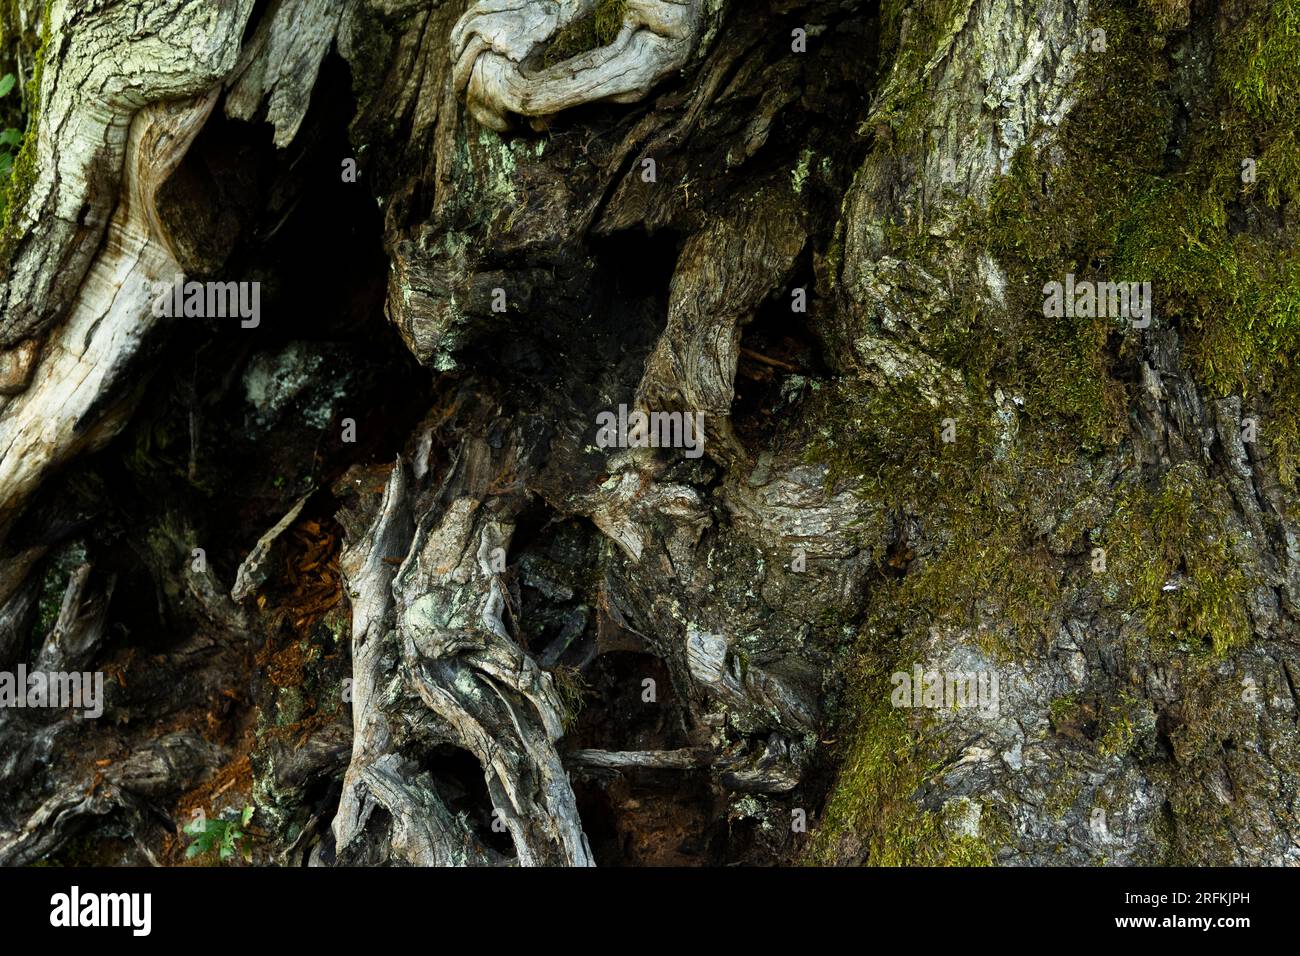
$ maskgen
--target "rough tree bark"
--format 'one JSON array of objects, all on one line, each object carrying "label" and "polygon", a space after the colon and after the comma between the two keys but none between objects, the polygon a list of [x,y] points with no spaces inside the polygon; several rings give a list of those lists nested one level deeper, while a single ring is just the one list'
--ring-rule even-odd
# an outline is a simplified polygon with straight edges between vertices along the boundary
[{"label": "rough tree bark", "polygon": [[[0,667],[106,674],[103,718],[0,707],[0,861],[182,862],[191,817],[256,809],[243,845],[258,863],[444,865],[675,863],[1296,863],[1300,858],[1296,599],[1300,593],[1294,478],[1295,204],[1293,4],[1140,0],[386,0],[33,0],[16,4],[3,52],[32,83],[30,126],[8,192],[0,292]],[[154,286],[179,274],[200,281],[261,283],[261,322],[157,316]],[[703,448],[605,447],[598,416],[618,408],[704,417]],[[1079,280],[1152,283],[1152,319],[1046,310],[1044,285]],[[899,678],[925,673],[994,677],[994,707],[898,706]]]}]

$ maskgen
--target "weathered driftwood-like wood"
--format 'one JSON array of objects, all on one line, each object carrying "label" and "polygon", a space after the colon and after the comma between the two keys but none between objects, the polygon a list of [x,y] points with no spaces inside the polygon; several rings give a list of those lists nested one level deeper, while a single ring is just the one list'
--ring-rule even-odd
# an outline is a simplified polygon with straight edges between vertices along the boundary
[{"label": "weathered driftwood-like wood", "polygon": [[[901,628],[921,654],[957,667],[990,666],[978,633],[918,615],[867,635],[859,618],[866,596],[946,559],[953,532],[920,501],[901,508],[864,499],[850,459],[832,488],[827,464],[806,460],[805,436],[856,424],[809,420],[807,393],[847,381],[864,397],[904,381],[934,408],[971,416],[987,398],[1006,452],[1027,412],[1003,391],[975,395],[935,331],[972,308],[1010,316],[1012,283],[981,239],[958,228],[1023,147],[1055,161],[1055,129],[1078,97],[1089,5],[1081,0],[913,0],[886,16],[856,0],[779,0],[767,5],[631,0],[614,41],[547,67],[547,46],[595,0],[271,0],[251,25],[252,1],[126,0],[88,5],[55,0],[37,136],[36,185],[17,199],[18,238],[0,296],[0,517],[26,533],[0,564],[0,661],[75,667],[120,649],[104,626],[113,584],[73,565],[53,630],[31,634],[42,569],[67,532],[15,523],[59,466],[108,440],[131,413],[130,374],[155,326],[142,290],[180,266],[154,197],[211,111],[269,125],[277,147],[301,130],[333,42],[349,69],[357,113],[343,118],[383,216],[388,320],[434,374],[454,370],[459,391],[427,417],[387,476],[338,518],[346,530],[341,565],[352,615],[345,711],[318,700],[316,723],[258,749],[257,802],[287,832],[279,859],[327,864],[592,864],[582,799],[672,780],[754,826],[764,859],[791,859],[790,811],[821,806],[814,774],[850,644],[891,644]],[[1039,512],[1033,538],[1063,595],[1043,647],[1008,664],[1001,717],[947,710],[918,733],[950,762],[907,798],[962,824],[996,810],[1012,844],[997,851],[1013,862],[1162,859],[1167,806],[1189,791],[1204,805],[1235,808],[1221,835],[1233,862],[1294,862],[1294,609],[1300,598],[1293,502],[1262,445],[1241,441],[1242,398],[1208,399],[1183,359],[1178,331],[1160,326],[1124,343],[1131,433],[1120,446],[1074,462],[1070,480],[1105,495],[1180,467],[1209,485],[1259,582],[1248,603],[1256,640],[1186,687],[1152,656],[1137,616],[1109,627],[1080,550],[1106,516],[1085,500],[1072,539]],[[235,607],[223,582],[163,551],[158,601],[183,601],[198,630],[155,662],[172,685],[113,711],[139,761],[111,757],[100,788],[86,788],[89,767],[63,762],[45,792],[29,785],[78,740],[62,721],[0,714],[0,796],[0,835],[0,862],[28,862],[56,852],[85,823],[135,824],[230,757],[221,747],[150,735],[145,724],[176,699],[201,714],[238,676],[262,611]],[[1084,693],[1141,702],[1141,755],[1091,754],[1077,804],[1051,820],[1039,812],[1078,742],[1055,728],[1053,702]],[[620,405],[705,414],[704,458],[668,449],[595,447],[594,415]],[[1235,701],[1243,673],[1266,690],[1233,747],[1195,749],[1177,723],[1197,693]],[[1123,844],[1090,828],[1087,799],[1116,797],[1140,838]],[[235,577],[235,596],[251,595],[297,508],[256,546]],[[833,848],[836,860],[868,860],[867,836],[848,831]],[[1027,504],[988,488],[998,522]],[[897,53],[922,33],[935,44],[920,61]],[[497,851],[487,827],[508,834],[514,853]],[[785,314],[795,286],[814,304]],[[157,855],[143,826],[141,856]]]},{"label": "weathered driftwood-like wood", "polygon": [[130,122],[123,196],[108,228],[103,250],[86,274],[73,299],[66,319],[50,332],[31,387],[10,399],[0,412],[0,517],[11,519],[48,471],[75,455],[101,447],[122,427],[132,407],[129,394],[118,395],[126,371],[158,320],[153,311],[154,282],[171,282],[180,268],[169,247],[155,207],[156,192],[182,157],[216,102],[217,89],[197,99],[173,101],[145,107]]},{"label": "weathered driftwood-like wood", "polygon": [[[396,571],[392,558],[410,547],[413,530],[406,465],[399,461],[394,468],[370,527],[360,539],[350,542],[341,559],[352,602],[352,685],[353,740],[351,758],[343,780],[343,792],[332,826],[338,860],[346,862],[383,862],[393,857],[411,865],[484,865],[494,860],[463,822],[448,811],[431,785],[418,781],[418,771],[393,752],[394,744],[383,705],[385,699],[402,692],[394,672],[396,650],[394,646],[392,581]],[[372,828],[377,809],[385,811],[388,817]]]},{"label": "weathered driftwood-like wood", "polygon": [[80,781],[62,788],[48,799],[14,832],[0,834],[0,865],[30,865],[48,856],[96,819],[115,813],[127,815],[132,835],[146,857],[153,857],[149,836],[158,829],[153,808],[160,798],[174,797],[182,790],[194,785],[216,760],[215,748],[192,731],[178,731],[160,738],[144,751],[136,752],[103,771],[89,789]]},{"label": "weathered driftwood-like wood", "polygon": [[710,765],[712,755],[706,750],[686,749],[670,751],[615,751],[584,749],[571,751],[564,755],[565,763],[577,767],[618,770],[628,769],[669,770],[686,770],[703,768]]},{"label": "weathered driftwood-like wood", "polygon": [[251,121],[265,102],[266,120],[274,129],[274,142],[277,147],[287,146],[294,138],[306,113],[321,64],[334,40],[342,17],[351,6],[350,0],[276,0],[259,20],[253,37],[242,49],[239,63],[228,81],[230,88],[224,104],[227,116]]},{"label": "weathered driftwood-like wood", "polygon": [[[118,2],[89,7],[56,1],[50,9],[51,52],[43,69],[31,191],[11,197],[17,242],[0,287],[0,342],[10,347],[8,363],[24,367],[5,390],[13,395],[0,410],[0,521],[12,517],[47,471],[80,452],[102,446],[121,426],[131,407],[125,396],[117,396],[123,375],[155,324],[152,282],[171,281],[180,269],[155,206],[158,191],[180,161],[216,103],[220,81],[234,65],[252,0],[216,5],[189,0],[158,3]],[[38,360],[33,358],[32,336],[45,336]],[[23,376],[36,384],[20,389]]]},{"label": "weathered driftwood-like wood", "polygon": [[510,627],[504,560],[523,500],[516,482],[527,470],[526,450],[516,435],[500,453],[475,434],[460,447],[455,465],[437,495],[442,504],[423,518],[392,587],[397,600],[397,629],[402,659],[421,699],[449,727],[457,744],[475,755],[482,766],[493,807],[510,832],[521,865],[593,865],[570,784],[555,745],[563,733],[565,709],[553,680],[517,642]]},{"label": "weathered driftwood-like wood", "polygon": [[[134,118],[149,105],[207,95],[234,67],[253,0],[212,3],[206,0],[124,0],[89,5],[70,0],[54,0],[49,7],[50,43],[42,74],[31,191],[12,196],[16,245],[0,286],[0,345],[12,348],[77,308],[106,315],[115,285],[109,278],[126,279],[123,263],[139,257],[146,241],[160,242],[151,222],[153,197],[203,122],[198,115],[182,116],[173,108],[154,108],[148,121]],[[116,237],[102,242],[117,209]],[[82,287],[97,257],[100,262],[88,291]],[[125,207],[132,213],[128,222],[119,215]]]},{"label": "weathered driftwood-like wood", "polygon": [[581,104],[606,100],[625,103],[644,98],[655,84],[681,68],[689,59],[703,24],[702,0],[628,0],[623,25],[613,43],[539,70],[535,55],[558,31],[594,8],[594,0],[481,0],[468,10],[450,35],[455,89],[465,93],[468,109],[477,121],[495,130],[506,130],[511,114],[529,117],[547,117]]},{"label": "weathered driftwood-like wood", "polygon": [[638,390],[638,403],[645,409],[675,408],[704,412],[709,441],[705,447],[711,455],[724,459],[740,451],[729,424],[742,329],[764,302],[777,297],[789,299],[788,279],[807,239],[797,198],[786,183],[764,195],[745,198],[731,215],[721,216],[686,241],[672,279],[667,327],[650,359]]},{"label": "weathered driftwood-like wood", "polygon": [[266,579],[268,572],[267,565],[271,557],[275,543],[285,531],[289,529],[298,518],[312,494],[308,493],[298,499],[280,520],[260,538],[237,569],[235,583],[230,594],[231,599],[238,604],[251,595]]},{"label": "weathered driftwood-like wood", "polygon": [[80,672],[90,664],[103,638],[108,606],[113,593],[114,581],[110,578],[100,593],[90,593],[88,586],[92,569],[91,564],[83,564],[70,575],[56,621],[35,659],[35,668],[47,672]]}]

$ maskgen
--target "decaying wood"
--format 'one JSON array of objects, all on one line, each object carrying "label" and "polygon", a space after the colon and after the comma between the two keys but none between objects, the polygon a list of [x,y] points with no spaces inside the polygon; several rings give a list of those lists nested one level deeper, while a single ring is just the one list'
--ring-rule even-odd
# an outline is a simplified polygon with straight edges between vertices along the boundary
[{"label": "decaying wood", "polygon": [[321,64],[333,41],[341,19],[350,5],[346,0],[284,0],[273,4],[259,21],[253,38],[243,47],[239,63],[228,82],[231,87],[224,102],[227,116],[251,121],[265,102],[265,120],[275,129],[274,140],[277,147],[287,146],[294,138],[306,113]]},{"label": "decaying wood", "polygon": [[268,565],[274,545],[280,537],[298,518],[310,497],[310,493],[299,498],[283,517],[259,539],[237,570],[235,583],[230,594],[231,599],[236,603],[242,602],[264,583],[268,574]]},{"label": "decaying wood", "polygon": [[[332,828],[339,860],[379,862],[392,855],[411,865],[484,865],[492,859],[470,831],[448,811],[429,782],[421,782],[418,769],[395,752],[382,701],[400,691],[394,670],[397,660],[394,643],[392,583],[396,570],[388,559],[410,547],[413,530],[405,465],[399,461],[394,467],[381,502],[365,535],[349,545],[342,561],[352,599],[352,685],[353,740],[351,760],[343,781],[343,792]],[[367,833],[378,808],[388,816],[380,831]]]},{"label": "decaying wood", "polygon": [[[946,558],[954,534],[925,511],[871,500],[856,462],[812,460],[808,437],[861,423],[820,421],[814,394],[846,381],[871,398],[904,381],[937,413],[968,415],[987,397],[1004,452],[1031,411],[1000,388],[977,398],[936,331],[954,314],[1008,312],[1012,283],[980,235],[961,230],[1020,150],[1054,158],[1059,125],[1076,106],[1089,4],[1080,0],[967,0],[949,13],[920,67],[889,47],[936,26],[930,0],[903,4],[895,24],[856,0],[780,0],[755,6],[698,0],[628,0],[615,40],[547,67],[549,45],[594,10],[594,0],[120,0],[90,5],[54,0],[36,136],[36,181],[14,210],[18,229],[0,294],[0,667],[111,668],[110,719],[89,729],[63,715],[0,713],[0,864],[50,859],[85,829],[131,835],[131,860],[166,863],[162,819],[222,801],[246,801],[273,824],[264,859],[316,865],[593,865],[601,856],[650,851],[604,835],[645,826],[708,829],[712,848],[749,827],[746,849],[698,851],[700,861],[789,861],[803,852],[790,813],[818,816],[834,759],[828,727],[853,728],[848,656],[911,635],[919,652],[959,670],[994,666],[975,630],[920,615],[885,626],[862,620],[868,597]],[[1224,828],[1232,862],[1295,862],[1297,823],[1281,806],[1294,788],[1295,622],[1300,576],[1292,496],[1262,447],[1242,442],[1242,397],[1210,398],[1188,369],[1178,330],[1156,326],[1113,360],[1131,375],[1129,437],[1100,456],[1079,455],[1062,473],[1095,496],[1183,468],[1211,486],[1255,578],[1248,609],[1256,640],[1189,689],[1141,655],[1150,638],[1135,620],[1104,630],[1079,545],[1050,521],[1034,534],[1063,595],[1041,647],[1007,664],[1003,713],[992,720],[953,710],[909,729],[944,759],[903,801],[963,825],[996,807],[1011,834],[1001,862],[1154,860],[1163,849],[1161,806],[1176,786],[1243,812]],[[234,218],[248,229],[212,237],[211,263],[237,251],[296,311],[324,280],[273,243],[299,201],[286,178],[335,178],[340,158],[359,159],[364,209],[327,238],[355,254],[356,303],[328,301],[374,341],[398,336],[434,388],[395,396],[382,381],[348,393],[351,360],[288,361],[315,331],[292,322],[220,352],[224,381],[208,395],[148,378],[203,353],[172,351],[151,308],[153,285],[186,270],[159,194],[173,188],[190,208],[247,189],[274,209]],[[1142,756],[1089,755],[1088,795],[1126,794],[1125,817],[1142,835],[1122,847],[1088,829],[1083,803],[1046,820],[1050,781],[1079,751],[1052,706],[1088,687],[1140,699],[1151,724]],[[203,483],[195,449],[206,431],[218,455],[247,429],[251,353],[276,389],[331,396],[263,433],[244,501]],[[1227,692],[1244,673],[1268,690],[1253,738],[1190,780],[1177,721],[1185,698]],[[704,414],[704,454],[597,443],[596,415],[615,408]],[[89,452],[147,459],[155,438],[144,391],[160,397],[158,444],[166,444],[168,401],[188,411],[186,486],[145,468],[89,464]],[[198,567],[189,508],[238,529]],[[138,541],[155,593],[133,601],[119,544]],[[177,629],[150,647],[124,624],[154,615]],[[870,858],[850,833],[833,850],[839,862]],[[335,439],[342,414],[359,422],[360,447]],[[925,132],[914,142],[893,142],[901,117]],[[1080,527],[1102,521],[1084,494]],[[209,130],[239,146],[200,145]],[[110,444],[128,426],[132,449]]]},{"label": "decaying wood", "polygon": [[149,749],[139,752],[97,774],[88,787],[79,784],[64,788],[46,800],[18,830],[0,835],[0,865],[29,865],[44,858],[97,818],[124,811],[132,821],[132,832],[148,857],[152,855],[147,838],[151,830],[151,808],[159,800],[195,783],[201,773],[211,766],[215,758],[211,745],[192,732],[180,731],[160,738]]}]

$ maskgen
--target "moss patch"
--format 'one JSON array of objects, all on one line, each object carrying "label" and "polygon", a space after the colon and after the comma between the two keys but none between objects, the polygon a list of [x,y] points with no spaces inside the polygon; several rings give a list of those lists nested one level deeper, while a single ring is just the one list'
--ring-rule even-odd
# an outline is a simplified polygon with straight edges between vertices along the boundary
[{"label": "moss patch", "polygon": [[964,23],[971,0],[931,0],[927,2],[912,0],[884,0],[881,7],[880,37],[882,62],[887,60],[891,64],[886,96],[877,117],[888,130],[896,151],[910,150],[923,142],[927,131],[926,121],[932,104],[924,81],[928,63],[952,38]]},{"label": "moss patch", "polygon": [[626,10],[626,0],[598,0],[592,11],[586,15],[578,18],[559,30],[544,54],[544,65],[548,67],[613,42],[621,30]]},{"label": "moss patch", "polygon": [[0,263],[8,262],[22,234],[18,221],[18,217],[36,182],[37,131],[40,119],[39,96],[47,50],[51,34],[50,15],[52,0],[47,0],[44,8],[40,43],[33,55],[33,73],[27,88],[26,100],[27,120],[25,134],[11,173],[0,194]]},{"label": "moss patch", "polygon": [[[1152,282],[1158,322],[1181,326],[1196,376],[1215,396],[1236,393],[1268,410],[1261,431],[1277,456],[1282,484],[1294,488],[1300,430],[1300,377],[1295,360],[1300,340],[1300,256],[1291,231],[1270,226],[1300,194],[1300,0],[1273,0],[1227,17],[1202,46],[1189,42],[1170,49],[1173,40],[1149,28],[1147,4],[1108,3],[1097,16],[1109,39],[1105,65],[1088,75],[1082,100],[1059,130],[1059,155],[1045,156],[1026,149],[996,188],[982,236],[1012,274],[1027,274],[1025,310],[1037,308],[1035,285],[1072,273],[1081,278]],[[1058,380],[1101,383],[1107,320],[1091,319],[1057,329],[1071,355],[1072,371]],[[1172,127],[1174,81],[1197,84],[1196,98],[1213,106],[1181,132]],[[1079,414],[1096,400],[1067,389],[1056,396]],[[1175,78],[1170,64],[1181,60],[1191,63]],[[1097,437],[1096,425],[1079,419]]]},{"label": "moss patch", "polygon": [[[829,464],[833,481],[852,480],[872,512],[902,514],[922,524],[924,541],[899,580],[883,574],[873,586],[874,615],[859,652],[877,685],[886,643],[920,640],[935,625],[963,628],[994,653],[1021,655],[1063,619],[1065,595],[1096,600],[1108,628],[1137,616],[1132,654],[1210,687],[1217,663],[1253,637],[1247,601],[1254,579],[1231,530],[1229,497],[1193,462],[1113,488],[1101,456],[1112,459],[1128,432],[1132,385],[1119,370],[1132,368],[1140,339],[1121,318],[1044,316],[1042,287],[1071,273],[1079,280],[1152,282],[1156,327],[1179,329],[1190,373],[1214,396],[1240,394],[1272,451],[1284,486],[1294,487],[1300,454],[1300,273],[1291,223],[1300,182],[1300,0],[1225,5],[1219,22],[1186,33],[1186,4],[1172,0],[1107,0],[1086,27],[1106,30],[1106,53],[1089,54],[1076,105],[1044,150],[1024,149],[992,190],[988,209],[972,209],[951,240],[884,223],[884,253],[941,278],[938,294],[922,288],[902,317],[921,331],[907,340],[961,380],[938,389],[920,376],[887,382],[850,376],[813,394],[808,458]],[[857,833],[867,862],[924,862],[945,857],[942,822],[917,804],[937,758],[923,732],[877,688],[850,694],[858,707],[841,774],[809,853],[818,862],[852,857]],[[886,109],[889,150],[915,157],[926,149],[925,65],[960,21],[963,5],[942,0],[932,4],[884,4],[883,48],[895,50]],[[1214,854],[1179,852],[1179,859],[1231,859],[1224,810],[1208,803],[1186,768],[1220,759],[1224,725],[1187,707],[1168,784],[1188,807],[1173,806],[1179,846],[1192,847],[1193,833],[1213,831]],[[1143,747],[1149,714],[1124,692],[1106,698],[1061,698],[1050,708],[1053,728],[1082,738],[1096,756],[1122,758]],[[989,292],[962,286],[980,271],[974,250],[991,253],[1006,279],[1001,307],[988,308]],[[1106,547],[1109,568],[1089,583],[1088,555],[1095,543]],[[894,348],[874,313],[863,318],[863,332]],[[938,423],[948,415],[958,421],[958,442],[942,443]],[[1210,107],[1178,123],[1180,98]],[[1082,782],[1072,779],[1061,812],[1075,801]]]},{"label": "moss patch", "polygon": [[919,792],[941,766],[920,725],[923,715],[891,706],[888,657],[873,655],[863,660],[852,694],[858,703],[856,723],[849,731],[849,743],[844,750],[839,783],[809,844],[804,861],[825,866],[851,859],[878,866],[962,866],[991,865],[998,840],[992,831],[976,837],[964,832],[943,812],[924,809],[918,802]]},{"label": "moss patch", "polygon": [[[906,628],[916,621],[969,629],[986,652],[1005,658],[1029,653],[1057,626],[1064,567],[1047,548],[1042,530],[1056,521],[1064,493],[1075,491],[1079,481],[1062,467],[1064,449],[1042,434],[1030,442],[998,429],[1004,422],[970,390],[963,394],[969,405],[936,406],[913,384],[903,382],[867,391],[854,383],[842,382],[815,395],[810,418],[818,428],[809,438],[809,459],[830,462],[830,480],[852,479],[871,509],[919,516],[929,543],[920,554],[905,554],[907,572],[895,586],[891,601],[905,611],[898,624]],[[1083,526],[1063,531],[1071,542],[1082,542]]]},{"label": "moss patch", "polygon": [[1169,471],[1154,488],[1135,486],[1122,494],[1114,514],[1103,533],[1102,542],[1108,553],[1109,572],[1120,584],[1120,604],[1142,611],[1149,638],[1176,646],[1190,644],[1192,650],[1211,650],[1217,657],[1248,641],[1253,633],[1244,598],[1251,584],[1235,551],[1236,543],[1227,531],[1219,503],[1195,466],[1182,466]]}]

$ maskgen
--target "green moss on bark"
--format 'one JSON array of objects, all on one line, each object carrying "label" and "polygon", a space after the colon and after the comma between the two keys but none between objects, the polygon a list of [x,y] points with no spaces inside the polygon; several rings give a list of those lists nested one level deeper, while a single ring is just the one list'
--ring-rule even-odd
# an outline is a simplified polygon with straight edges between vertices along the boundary
[{"label": "green moss on bark", "polygon": [[925,81],[931,59],[947,45],[961,28],[972,0],[884,0],[880,15],[881,58],[890,64],[887,92],[878,117],[889,130],[894,149],[900,152],[912,149],[924,141],[927,130],[926,120],[932,105]]},{"label": "green moss on bark", "polygon": [[[1044,317],[1042,286],[1063,279],[1152,282],[1156,326],[1179,329],[1189,372],[1212,397],[1239,393],[1271,448],[1283,484],[1294,487],[1300,454],[1300,278],[1293,228],[1300,173],[1300,0],[1225,7],[1223,22],[1186,33],[1186,4],[1161,0],[1103,0],[1088,26],[1106,30],[1106,53],[1090,53],[1075,105],[1045,149],[1022,149],[989,201],[947,240],[883,224],[886,253],[947,279],[976,273],[978,253],[991,253],[1006,279],[1004,308],[985,308],[988,294],[953,294],[937,315],[908,315],[929,357],[961,378],[936,399],[932,381],[879,383],[848,379],[822,392],[809,457],[830,464],[833,479],[853,479],[871,507],[918,516],[930,551],[916,555],[903,578],[874,583],[873,608],[893,604],[888,616],[864,631],[864,659],[880,660],[883,635],[918,641],[925,626],[963,627],[993,652],[1024,653],[1035,635],[1060,624],[1063,596],[1093,593],[1107,628],[1138,619],[1133,652],[1205,691],[1178,710],[1173,734],[1177,760],[1151,769],[1172,793],[1172,861],[1231,861],[1231,809],[1211,804],[1190,768],[1213,765],[1244,713],[1212,679],[1226,657],[1252,640],[1250,550],[1231,533],[1231,499],[1192,462],[1145,483],[1112,488],[1099,456],[1113,456],[1127,433],[1132,388],[1113,371],[1133,358],[1141,341],[1124,320]],[[878,685],[852,695],[859,709],[839,780],[809,852],[816,861],[845,858],[860,833],[867,862],[925,862],[946,853],[918,798],[937,757],[922,727],[892,708]],[[937,1],[924,44],[895,53],[891,150],[923,150],[928,105],[907,95],[960,7]],[[1097,702],[1088,739],[1094,756],[1121,760],[1145,745],[1147,713],[1124,693]],[[934,435],[947,404],[973,441],[968,447],[945,447]],[[1085,556],[1098,543],[1108,550],[1109,570],[1093,576]],[[1065,724],[1078,702],[1063,698],[1052,706],[1052,725]],[[989,400],[999,391],[1016,399],[1010,432],[1004,428],[1006,403]],[[1206,106],[1179,123],[1179,98]],[[1083,777],[1061,798],[1074,805]],[[899,16],[897,5],[885,4],[884,23]]]},{"label": "green moss on bark", "polygon": [[[1071,272],[1081,279],[1152,282],[1157,322],[1180,324],[1197,378],[1216,396],[1237,392],[1268,409],[1263,434],[1277,455],[1282,483],[1295,486],[1300,382],[1294,358],[1300,345],[1300,259],[1291,230],[1265,229],[1300,193],[1300,0],[1271,0],[1212,34],[1208,54],[1192,44],[1169,52],[1167,36],[1152,32],[1141,7],[1115,2],[1104,5],[1097,21],[1107,33],[1106,59],[1088,75],[1079,104],[1063,124],[1051,156],[1023,150],[1010,175],[996,185],[982,237],[1011,273],[1028,275],[1025,313],[1042,306],[1035,287]],[[1108,319],[1085,319],[1058,330],[1063,336],[1048,353],[1064,348],[1073,355],[1074,373],[1047,377],[1061,383],[1105,382],[1105,336],[1115,330]],[[1174,130],[1171,62],[1189,58],[1205,61],[1184,69],[1211,108],[1183,133]],[[1085,409],[1098,406],[1086,383],[1081,394],[1071,385],[1044,391],[1073,413],[1088,438],[1103,435],[1102,422],[1089,420]]]},{"label": "green moss on bark", "polygon": [[33,74],[27,89],[27,123],[25,135],[9,178],[0,194],[0,263],[7,263],[22,234],[19,217],[36,182],[37,132],[40,120],[40,90],[51,31],[50,18],[52,0],[47,0],[44,7],[40,44],[34,53]]},{"label": "green moss on bark", "polygon": [[544,63],[548,67],[613,42],[621,31],[626,10],[626,0],[598,0],[591,12],[575,20],[561,29],[556,35],[545,52]]},{"label": "green moss on bark", "polygon": [[1236,542],[1227,529],[1221,505],[1195,466],[1181,466],[1165,474],[1156,488],[1132,487],[1122,494],[1115,511],[1101,538],[1108,555],[1107,577],[1119,583],[1118,602],[1122,608],[1139,610],[1144,616],[1149,638],[1196,651],[1207,649],[1219,656],[1251,639],[1252,627],[1244,599],[1252,583],[1248,578]]},{"label": "green moss on bark", "polygon": [[924,715],[891,706],[888,657],[871,655],[864,660],[853,688],[857,717],[843,753],[839,782],[812,837],[804,861],[827,866],[853,858],[872,866],[990,866],[1002,837],[990,808],[982,808],[979,836],[966,833],[950,813],[922,808],[918,798],[925,785],[943,766],[919,722]]}]

